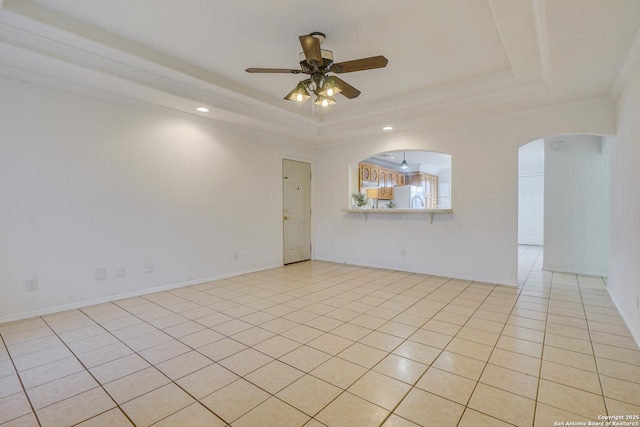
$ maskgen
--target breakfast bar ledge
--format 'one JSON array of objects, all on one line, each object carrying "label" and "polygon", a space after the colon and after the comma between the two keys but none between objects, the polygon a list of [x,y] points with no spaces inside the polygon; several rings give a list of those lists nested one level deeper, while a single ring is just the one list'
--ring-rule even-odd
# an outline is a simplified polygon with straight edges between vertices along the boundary
[{"label": "breakfast bar ledge", "polygon": [[343,209],[343,212],[354,213],[358,213],[362,215],[365,221],[366,221],[369,214],[400,214],[404,215],[409,214],[427,214],[429,218],[429,222],[433,224],[433,218],[435,214],[448,214],[454,211],[451,209],[391,209]]}]

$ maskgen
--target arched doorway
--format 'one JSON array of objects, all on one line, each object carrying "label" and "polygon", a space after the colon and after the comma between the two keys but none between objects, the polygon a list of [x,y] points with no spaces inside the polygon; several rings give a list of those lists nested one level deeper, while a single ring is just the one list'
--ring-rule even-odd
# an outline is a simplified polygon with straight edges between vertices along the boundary
[{"label": "arched doorway", "polygon": [[609,232],[609,149],[612,139],[597,135],[576,135],[552,136],[523,145],[519,150],[518,215],[518,281],[522,284],[535,271],[543,278],[545,273],[541,270],[585,275],[608,276]]}]

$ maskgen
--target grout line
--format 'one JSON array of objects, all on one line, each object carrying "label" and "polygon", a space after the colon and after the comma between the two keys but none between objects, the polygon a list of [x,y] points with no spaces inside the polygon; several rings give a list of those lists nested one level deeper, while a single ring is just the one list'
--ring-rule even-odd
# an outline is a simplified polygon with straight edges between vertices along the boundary
[{"label": "grout line", "polygon": [[[0,333],[0,342],[4,347],[14,369],[14,372],[21,386],[23,392],[26,398],[30,408],[39,426],[41,427],[42,425],[28,393],[27,392],[21,376],[16,366],[10,351],[3,338]],[[29,414],[25,414],[18,417],[19,418]],[[11,419],[6,422],[12,421]]]},{"label": "grout line", "polygon": [[[156,364],[152,363],[131,347],[125,342],[115,335],[110,331],[106,330],[102,325],[92,319],[90,315],[79,309],[84,315],[88,317],[116,339],[123,345],[130,349],[136,355],[142,359],[146,362],[157,371],[168,379],[170,384],[173,384],[179,388],[186,393],[198,403],[199,403],[214,415],[220,419],[227,424],[230,424],[224,420],[221,416],[210,410],[207,406],[202,404],[199,399],[198,399],[186,390],[156,366]],[[94,378],[103,389],[112,399],[116,403],[117,407],[121,410],[133,425],[135,424],[117,402],[105,388],[103,384],[94,377]],[[120,307],[122,309],[127,312],[131,315],[140,319],[143,323],[147,324],[156,329],[156,331],[162,332],[166,334],[163,330],[147,322],[135,314],[124,308]],[[123,403],[123,404],[127,403],[152,392],[160,388],[165,387],[168,383],[152,390],[150,390],[128,401]],[[168,334],[174,340],[184,345],[192,350],[197,352],[197,350],[174,337]],[[148,368],[144,368],[140,370],[129,374],[128,374],[123,377],[118,378],[108,382],[107,384],[113,382],[130,375],[134,374]],[[168,415],[161,419],[165,419],[186,408],[180,408],[179,410]],[[177,358],[186,353],[181,354],[174,357],[158,363],[158,364]],[[217,363],[205,355],[199,352],[198,353],[210,360],[214,363]],[[146,335],[148,334],[143,334],[134,337],[130,337],[133,339]],[[82,364],[89,373],[93,376],[93,375],[86,366]],[[192,405],[194,403],[190,403],[187,407]],[[113,361],[109,361],[104,363],[109,363]],[[154,305],[160,306],[153,302]],[[123,357],[116,359],[113,360],[118,360]],[[155,422],[161,421],[160,419]],[[135,324],[130,326],[136,326]],[[156,346],[152,346],[151,348]],[[147,349],[143,349],[142,351]]]},{"label": "grout line", "polygon": [[[115,301],[105,304],[105,308],[109,305],[127,314],[125,316],[112,318],[106,315],[107,320],[100,322],[94,319],[86,308],[77,309],[80,313],[104,330],[116,339],[118,343],[125,346],[169,380],[169,384],[174,384],[195,400],[185,407],[189,407],[196,402],[203,406],[216,417],[229,424],[213,411],[203,404],[201,400],[220,390],[224,389],[228,384],[201,399],[197,399],[157,367],[158,364],[180,357],[191,351],[195,352],[205,357],[213,363],[207,366],[217,365],[233,373],[242,379],[265,391],[268,395],[267,399],[237,417],[238,419],[273,397],[299,411],[304,412],[276,396],[279,392],[307,375],[331,384],[327,381],[310,373],[315,367],[306,372],[281,360],[286,355],[303,347],[311,348],[326,354],[330,357],[318,366],[322,365],[335,358],[353,363],[338,354],[353,347],[356,343],[385,352],[384,357],[370,367],[363,365],[364,373],[357,378],[344,388],[340,387],[340,392],[310,418],[317,421],[315,417],[345,392],[369,402],[368,400],[348,390],[355,383],[374,370],[383,360],[391,355],[401,346],[410,341],[412,336],[433,320],[453,325],[459,327],[453,336],[446,333],[449,337],[448,343],[441,348],[433,347],[439,351],[430,364],[415,361],[426,366],[425,371],[421,374],[411,384],[382,373],[380,374],[409,385],[407,391],[390,411],[382,407],[388,413],[383,422],[393,415],[399,416],[395,411],[432,367],[434,362],[445,352],[455,338],[464,339],[458,336],[465,327],[477,328],[468,325],[477,313],[482,310],[506,315],[506,319],[502,322],[489,319],[476,318],[489,322],[501,323],[502,327],[486,361],[479,359],[471,358],[484,363],[483,367],[470,395],[463,407],[458,424],[462,421],[465,411],[469,409],[468,405],[476,390],[493,354],[504,331],[516,308],[523,297],[527,297],[527,302],[533,298],[546,301],[546,313],[542,342],[542,350],[539,358],[538,381],[534,403],[533,417],[534,423],[537,411],[544,351],[552,301],[564,304],[574,303],[567,293],[567,299],[554,299],[553,289],[558,289],[557,297],[563,297],[563,291],[574,287],[573,283],[557,283],[552,272],[550,279],[542,278],[532,278],[532,272],[536,269],[542,254],[541,250],[537,252],[534,262],[528,268],[526,278],[523,283],[519,285],[515,292],[500,292],[500,285],[492,285],[485,295],[483,287],[481,293],[471,293],[476,297],[482,295],[482,299],[465,298],[468,290],[473,289],[476,282],[470,281],[457,281],[451,278],[440,278],[435,276],[378,269],[357,267],[344,268],[340,265],[316,262],[271,270],[261,273],[253,273],[233,278],[220,280],[218,284],[205,289],[203,284]],[[182,339],[207,330],[214,331],[226,339],[242,344],[244,349],[252,349],[303,373],[301,377],[296,379],[275,393],[270,392],[251,382],[247,377],[253,372],[271,363],[271,361],[247,373],[239,375],[219,363],[224,360],[238,354],[238,352],[227,355],[217,362],[199,351],[203,346],[187,345]],[[154,364],[144,357],[140,353],[163,344],[156,345],[137,351],[115,335],[116,331],[138,325],[149,325],[154,331],[126,339],[134,340],[150,333],[160,332],[170,337],[169,343],[175,342],[188,348],[187,352],[180,354],[161,362]],[[214,328],[235,321],[241,321],[249,324],[247,331],[255,328],[270,332],[273,336],[248,345],[233,337],[243,331],[221,333]],[[199,322],[200,317],[192,318],[182,314],[192,309],[176,311],[176,306],[188,303],[196,305],[193,309],[210,308],[213,312],[228,315],[230,319],[210,327]],[[585,320],[592,352],[595,361],[595,354],[591,328],[587,316],[587,308],[582,295],[589,295],[588,307],[601,307],[600,302],[601,296],[594,287],[592,293],[590,288],[583,289],[578,275],[575,276],[577,290]],[[416,316],[421,315],[406,312],[412,308],[417,306],[420,302],[428,300],[429,296],[439,296],[433,300],[442,306],[438,309],[423,307],[430,312],[435,311],[418,326],[393,319],[405,314]],[[274,357],[255,348],[258,344],[275,337],[283,337],[296,343],[296,347],[277,357]],[[266,313],[275,316],[272,320],[284,319],[296,324],[291,328],[277,332],[264,328],[264,322],[256,324],[242,320],[246,317],[258,313]],[[330,334],[346,339],[349,343],[346,348],[338,351],[335,355],[308,345],[312,340]],[[400,339],[399,343],[390,350],[382,350],[361,341],[375,332],[383,333]],[[357,311],[352,311],[356,316],[346,321],[328,316],[335,310],[349,310],[349,304],[358,302],[369,296],[373,296],[380,301],[375,305],[368,303],[361,303]],[[302,342],[288,338],[284,334],[300,326],[306,326],[320,332],[318,337]],[[86,351],[76,354],[43,317],[45,324],[66,347],[82,366],[112,399],[120,411],[132,422],[130,418],[79,358]],[[336,335],[333,331],[345,325],[352,325],[364,328],[369,331],[364,336],[354,339]],[[203,329],[178,337],[169,334],[166,330],[189,322],[202,325]],[[391,322],[395,322],[414,329],[407,337],[399,336],[380,331],[380,329]],[[507,303],[515,296],[509,314],[481,308],[493,297],[499,299],[495,304],[506,305],[499,300],[504,299]],[[260,299],[249,302],[237,302],[235,301],[257,293],[269,295],[261,298],[274,304],[259,310],[248,305],[260,301]],[[401,309],[393,308],[394,316],[390,318],[367,314],[390,302],[398,302]],[[142,322],[111,330],[107,330],[103,324],[114,320],[123,319],[129,316],[138,319]],[[320,318],[328,318],[338,321],[339,325],[326,330],[307,325],[311,321]],[[186,320],[177,324],[161,328],[150,322],[174,315],[180,316]],[[361,326],[351,322],[364,315],[374,317],[383,323],[372,330],[370,326]],[[339,304],[330,311],[321,315],[314,311],[307,311],[308,307],[318,304],[328,304]],[[466,317],[463,324],[453,323],[452,319],[443,320],[435,319],[440,313],[447,313]],[[305,322],[301,320],[291,320],[287,317],[299,311],[308,313],[312,313],[316,316]],[[202,306],[197,300],[197,293],[208,295],[221,301]],[[167,315],[147,321],[142,316],[156,310],[166,311]],[[247,314],[231,315],[226,314],[230,309],[248,307],[255,311]],[[464,298],[479,304],[474,307],[456,304],[456,300]],[[457,311],[445,311],[447,307],[458,306],[473,310],[467,315],[467,310]],[[526,294],[529,282],[533,293],[544,294],[548,292],[547,297]],[[12,360],[16,374],[21,383],[22,390],[29,399],[15,364]],[[436,286],[426,282],[431,278],[444,279]],[[136,306],[149,304],[151,309],[137,312]],[[225,303],[229,305],[221,311],[212,308],[211,306]],[[596,368],[603,399],[604,395],[600,374],[596,362]],[[533,251],[533,248],[526,248],[519,259]],[[156,298],[149,299],[155,295],[160,296],[166,295],[169,301]],[[85,325],[74,329],[64,330],[62,334],[89,326]],[[527,326],[513,325],[523,329],[539,330],[530,328],[528,323]],[[105,310],[92,314],[97,317],[109,311]],[[279,305],[283,308],[278,314],[273,314],[269,310],[276,312]],[[180,409],[166,416],[164,420],[185,408]],[[110,363],[123,358],[120,357],[100,364]],[[479,413],[498,419],[481,411],[473,409]],[[538,322],[538,318],[521,317]],[[564,327],[583,328],[556,323]],[[31,410],[38,421],[36,412],[31,405]],[[506,390],[504,391],[518,396],[522,395]],[[205,367],[192,372],[186,375],[194,374]],[[461,376],[456,373],[445,371],[452,375]],[[370,307],[364,311],[362,305]],[[512,337],[526,341],[530,339]],[[93,351],[106,346],[95,348],[88,351]],[[513,350],[518,354],[529,354]],[[438,396],[460,405],[460,403]],[[475,341],[470,341],[475,344],[484,345]],[[153,391],[152,390],[140,395],[143,396]],[[497,334],[491,331],[485,331],[492,334]],[[438,292],[444,290],[444,295]],[[536,304],[533,299],[530,304]],[[92,336],[81,338],[82,339],[91,338]],[[216,340],[206,346],[221,340]],[[430,345],[421,343],[415,342],[421,345]],[[321,283],[324,287],[316,286]],[[117,305],[118,301],[124,305]],[[428,330],[435,333],[443,333],[434,331]],[[235,307],[230,307],[232,302]],[[519,262],[519,274],[521,266]],[[415,296],[417,292],[421,296]],[[7,347],[7,353],[11,356]],[[126,378],[130,374],[120,378]],[[102,415],[98,414],[91,418]]]},{"label": "grout line", "polygon": [[[506,327],[521,294],[523,286],[518,286],[518,291],[517,296],[514,302],[507,318],[498,334],[498,337],[493,347],[489,356],[484,364],[484,366],[477,379],[473,389],[465,406],[465,408],[457,425],[461,422],[464,415],[467,409],[471,409],[490,417],[498,419],[498,418],[491,415],[483,412],[477,409],[469,408],[468,404],[469,404],[473,396],[476,391],[482,377],[497,346],[499,340],[503,332]],[[500,421],[508,423],[506,420],[499,419],[501,420]],[[516,394],[506,390],[502,390],[514,394]],[[491,293],[486,297],[488,298]]]},{"label": "grout line", "polygon": [[614,415],[609,412],[608,406],[605,397],[604,389],[602,383],[601,375],[600,373],[595,350],[592,337],[591,330],[588,319],[586,310],[584,306],[584,300],[582,296],[582,291],[579,279],[577,275],[578,283],[578,290],[582,302],[582,306],[585,317],[585,322],[587,327],[587,331],[589,335],[589,340],[593,354],[594,362],[602,399],[602,402],[607,413],[607,415]]},{"label": "grout line", "polygon": [[[352,393],[347,391],[349,387],[350,387],[358,381],[365,375],[369,372],[373,370],[382,360],[374,364],[372,368],[368,368],[365,372],[355,380],[346,388],[341,391],[337,396],[325,405],[314,415],[314,418],[334,401],[338,399],[341,395],[345,393],[349,393],[359,398],[369,402],[377,406],[386,411],[388,409],[383,408],[378,405]],[[403,310],[403,311],[398,313],[397,315],[392,318],[388,320],[376,329],[372,330],[373,331],[365,336],[365,337],[376,331],[381,327],[390,322],[396,317],[401,314],[405,312],[408,308],[412,307],[416,304],[421,301],[436,290],[441,288],[446,285],[446,284],[453,279],[449,279],[439,286],[427,294],[422,298]],[[387,411],[390,413],[381,421],[381,425],[392,415],[395,410],[400,404],[404,398],[408,395],[420,378],[418,378],[410,387],[407,392],[391,411]],[[410,334],[408,338],[397,337],[403,340],[395,347],[391,351],[387,351],[385,358],[392,354],[395,350],[409,340]],[[412,289],[420,283],[428,279],[427,277],[421,281],[416,283],[406,290]],[[372,310],[390,300],[396,296],[389,298],[383,302],[372,308]],[[432,318],[430,318],[421,325],[424,326]],[[314,376],[314,377],[326,382],[324,379],[320,378]],[[354,342],[354,344],[360,341],[360,340]],[[340,357],[336,355],[332,357]],[[439,312],[443,309],[441,309],[437,312]],[[345,324],[350,322],[344,322]],[[395,380],[397,379],[390,377]],[[349,361],[347,362],[354,363]],[[384,373],[383,375],[387,376]],[[445,305],[443,308],[447,306]],[[331,329],[333,330],[337,328]],[[420,327],[417,328],[420,329]],[[339,358],[345,360],[345,359]],[[422,363],[423,362],[417,362]],[[311,375],[311,373],[308,374]],[[434,276],[429,276],[432,277]],[[387,334],[390,335],[392,334]],[[365,345],[367,344],[362,344]],[[348,348],[351,346],[347,347]],[[414,359],[409,359],[412,360]],[[327,362],[322,362],[325,363]],[[376,372],[378,371],[373,371]],[[410,383],[405,383],[408,384]]]},{"label": "grout line", "polygon": [[553,283],[553,272],[551,275],[549,287],[549,297],[547,303],[547,310],[545,320],[545,329],[543,332],[543,339],[541,344],[542,346],[540,356],[540,365],[538,373],[536,392],[534,404],[533,425],[535,425],[536,418],[538,406],[538,399],[540,391],[540,386],[542,378],[542,372],[544,361],[543,357],[544,357],[546,337],[549,320],[550,309],[552,297]]},{"label": "grout line", "polygon": [[[438,354],[431,363],[427,364],[411,359],[407,357],[408,359],[428,366],[423,373],[411,384],[408,390],[402,397],[389,413],[382,421],[381,424],[384,424],[391,416],[404,400],[416,386],[416,385],[420,380],[426,373],[430,368],[432,364],[442,353],[445,349],[438,349],[440,350]],[[405,343],[409,341],[409,339],[415,332],[423,327],[446,307],[457,297],[474,282],[471,282],[462,290],[458,292],[454,298],[453,298],[446,304],[420,326],[410,335],[406,338],[392,350],[387,355],[393,354],[393,350],[394,351]],[[449,279],[439,286],[430,292],[410,306],[403,310],[399,315],[405,312],[411,307],[412,307],[419,303],[439,289],[443,287],[453,279]],[[368,370],[370,371],[374,369],[382,360],[381,360]],[[413,287],[417,286],[416,283]],[[393,318],[389,320],[391,322]],[[463,328],[461,326],[460,330]],[[385,325],[383,324],[381,327]],[[396,378],[390,377],[394,379]],[[398,416],[400,415],[395,414]],[[424,345],[426,344],[421,344]],[[435,348],[437,347],[432,347]],[[376,372],[378,371],[373,371]],[[381,374],[384,375],[386,374]]]},{"label": "grout line", "polygon": [[[130,418],[120,407],[116,400],[110,395],[101,382],[97,380],[93,374],[89,369],[82,361],[74,351],[69,347],[68,343],[61,338],[58,333],[54,330],[46,319],[42,317],[42,319],[52,331],[55,335],[70,352],[73,356],[84,369],[93,379],[98,385],[113,402],[116,407],[121,410],[127,419],[134,425],[136,424]],[[78,309],[76,310],[81,313],[92,321],[101,328],[104,329],[104,328],[88,316],[82,310]],[[83,392],[66,398],[57,402],[52,403],[50,406],[71,398],[83,393]],[[88,419],[90,419],[100,415],[104,413],[109,411],[107,410]],[[85,421],[87,419],[78,421],[81,422]],[[110,408],[110,410],[114,408]]]}]

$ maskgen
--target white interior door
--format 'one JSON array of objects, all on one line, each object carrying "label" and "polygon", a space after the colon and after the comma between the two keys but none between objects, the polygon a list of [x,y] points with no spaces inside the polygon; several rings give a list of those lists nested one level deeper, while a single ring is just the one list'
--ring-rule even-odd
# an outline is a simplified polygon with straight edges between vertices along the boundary
[{"label": "white interior door", "polygon": [[283,210],[284,264],[292,263],[311,259],[311,164],[284,159],[283,164]]}]

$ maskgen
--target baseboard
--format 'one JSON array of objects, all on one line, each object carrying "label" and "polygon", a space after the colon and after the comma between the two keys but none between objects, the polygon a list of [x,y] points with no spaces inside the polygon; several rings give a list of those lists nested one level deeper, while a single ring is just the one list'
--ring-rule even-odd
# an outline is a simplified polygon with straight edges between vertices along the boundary
[{"label": "baseboard", "polygon": [[201,284],[209,282],[272,269],[282,267],[282,263],[276,265],[266,266],[253,269],[238,271],[181,282],[120,294],[112,295],[95,299],[87,300],[51,307],[0,317],[0,324],[18,321],[22,320],[71,310],[115,301],[179,288]]},{"label": "baseboard", "polygon": [[556,268],[543,265],[542,270],[550,272],[565,273],[572,274],[589,276],[593,276],[608,277],[608,272],[597,271],[585,270],[572,270],[560,268]]},{"label": "baseboard", "polygon": [[476,282],[493,284],[501,286],[518,287],[517,279],[506,282],[501,282],[493,280],[485,280],[468,277],[456,277],[446,274],[419,271],[400,268],[393,266],[387,266],[383,264],[374,265],[368,264],[361,264],[351,261],[340,261],[318,258],[314,258],[314,260],[354,266],[371,268],[418,274],[449,278],[455,280],[460,280]]},{"label": "baseboard", "polygon": [[607,292],[611,300],[614,304],[618,312],[623,319],[632,336],[632,337],[636,343],[637,346],[640,347],[640,330],[635,330],[630,327],[631,323],[624,315],[623,312],[618,305],[615,298],[613,297],[608,288],[607,287]]}]

